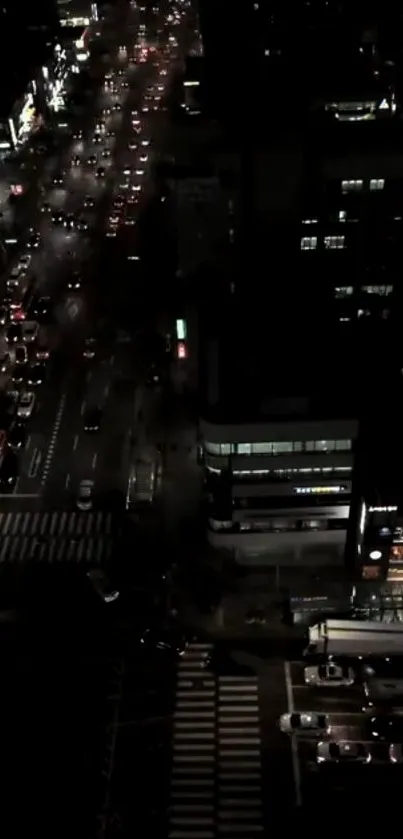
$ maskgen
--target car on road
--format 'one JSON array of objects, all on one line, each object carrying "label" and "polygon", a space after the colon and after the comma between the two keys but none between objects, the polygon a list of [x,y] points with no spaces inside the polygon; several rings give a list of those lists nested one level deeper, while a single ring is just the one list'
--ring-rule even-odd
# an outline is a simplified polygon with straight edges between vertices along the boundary
[{"label": "car on road", "polygon": [[58,173],[53,177],[52,181],[52,185],[56,187],[63,187],[64,183],[64,175],[60,173]]},{"label": "car on road", "polygon": [[21,272],[26,272],[30,266],[32,261],[32,255],[30,254],[24,254],[20,257],[19,262],[19,267]]},{"label": "car on road", "polygon": [[93,507],[93,499],[94,481],[89,479],[85,479],[80,483],[76,500],[76,505],[79,510],[84,511],[90,511]]},{"label": "car on road", "polygon": [[188,646],[188,642],[182,634],[174,631],[147,628],[142,634],[140,638],[140,645],[147,650],[154,650],[158,652],[167,653],[183,656]]},{"label": "car on road", "polygon": [[38,323],[35,321],[30,321],[26,320],[21,326],[22,339],[24,343],[30,343],[34,342],[38,335],[39,327]]},{"label": "car on road", "polygon": [[68,290],[73,290],[77,291],[81,289],[81,278],[79,274],[78,273],[74,273],[69,279],[67,285]]},{"label": "car on road", "polygon": [[6,285],[7,289],[13,289],[18,287],[21,274],[19,265],[12,269],[9,275],[6,280]]},{"label": "car on road", "polygon": [[83,353],[83,357],[89,360],[93,359],[95,357],[96,345],[96,339],[91,337],[86,339],[85,340]]},{"label": "car on road", "polygon": [[96,155],[89,155],[87,159],[87,161],[88,165],[95,166],[97,162],[97,160]]},{"label": "car on road", "polygon": [[57,210],[52,213],[52,223],[57,226],[60,226],[64,224],[65,218],[65,213],[61,210]]},{"label": "car on road", "polygon": [[75,218],[74,214],[70,213],[66,214],[64,218],[63,225],[67,230],[73,230],[75,227]]},{"label": "car on road", "polygon": [[105,176],[105,169],[102,167],[98,167],[96,171],[96,177],[99,178],[104,178]]},{"label": "car on road", "polygon": [[5,335],[7,343],[15,343],[22,340],[22,333],[20,324],[11,324],[7,329]]},{"label": "car on road", "polygon": [[72,166],[76,167],[80,165],[81,163],[81,157],[78,155],[74,155],[72,158]]},{"label": "car on road", "polygon": [[77,129],[73,134],[73,139],[76,140],[82,140],[84,135],[84,133],[82,129]]},{"label": "car on road", "polygon": [[389,759],[391,763],[398,764],[403,764],[403,743],[391,743],[389,747]]},{"label": "car on road", "polygon": [[42,203],[41,208],[41,213],[44,214],[51,212],[51,206],[49,202],[46,201]]},{"label": "car on road", "polygon": [[49,311],[51,303],[50,297],[46,296],[42,296],[34,299],[32,303],[32,314],[37,318],[41,319],[45,318]]},{"label": "car on road", "polygon": [[4,350],[0,352],[0,372],[4,374],[5,373],[6,373],[10,365],[10,354],[8,350]]},{"label": "car on road", "polygon": [[0,325],[4,326],[6,323],[8,319],[8,310],[6,306],[2,305],[0,305]]},{"label": "car on road", "polygon": [[11,377],[13,384],[21,384],[26,381],[27,371],[28,368],[26,363],[22,363],[20,364],[16,364],[13,369]]},{"label": "car on road", "polygon": [[130,151],[134,151],[137,150],[138,146],[138,144],[137,142],[133,140],[129,140],[128,144],[128,148]]},{"label": "car on road", "polygon": [[93,407],[86,412],[84,416],[84,430],[87,432],[95,432],[99,430],[102,418],[102,409],[98,407]]},{"label": "car on road", "polygon": [[13,449],[20,449],[24,448],[26,440],[26,428],[25,424],[17,420],[12,423],[7,433],[7,439],[9,446]]},{"label": "car on road", "polygon": [[88,231],[89,227],[89,223],[88,222],[85,218],[81,217],[77,219],[76,225],[77,229],[82,232]]},{"label": "car on road", "polygon": [[366,764],[371,763],[372,757],[369,744],[361,741],[349,741],[322,741],[317,744],[317,763],[336,763],[345,765],[357,763]]},{"label": "car on road", "polygon": [[280,717],[279,724],[280,729],[283,733],[290,734],[296,733],[300,735],[307,734],[312,736],[313,733],[318,734],[328,733],[330,730],[330,724],[328,716],[325,714],[313,711],[305,711],[301,712],[291,712],[285,713]]},{"label": "car on road", "polygon": [[31,416],[34,410],[36,399],[35,394],[31,391],[26,391],[21,393],[17,407],[17,416],[22,419],[29,419]]},{"label": "car on road", "polygon": [[39,335],[38,341],[35,352],[36,359],[39,361],[45,361],[49,359],[50,353],[49,348],[45,336]]},{"label": "car on road", "polygon": [[111,156],[111,151],[108,149],[104,149],[101,154],[101,157],[104,159],[110,158]]},{"label": "car on road", "polygon": [[111,587],[108,577],[102,570],[92,570],[87,573],[87,577],[90,581],[94,589],[99,595],[105,603],[111,603],[116,601],[120,596],[120,591]]},{"label": "car on road", "polygon": [[344,667],[331,662],[323,664],[308,666],[304,668],[304,680],[306,685],[313,687],[328,687],[332,688],[339,687],[348,687],[354,684],[355,678],[354,670],[350,667]]},{"label": "car on road", "polygon": [[103,140],[103,137],[98,133],[97,133],[93,135],[92,142],[94,144],[102,144]]},{"label": "car on road", "polygon": [[86,195],[84,199],[84,203],[83,205],[85,209],[93,208],[95,206],[95,202],[93,197],[89,195]]},{"label": "car on road", "polygon": [[11,450],[8,450],[2,460],[0,467],[0,484],[3,489],[10,490],[15,486],[18,476],[18,458],[15,452]]},{"label": "car on road", "polygon": [[27,364],[28,360],[28,354],[26,346],[22,345],[18,345],[15,350],[15,361],[16,365],[23,365]]},{"label": "car on road", "polygon": [[26,374],[26,379],[28,386],[36,387],[42,384],[45,378],[46,370],[45,366],[43,362],[38,362],[28,366]]}]

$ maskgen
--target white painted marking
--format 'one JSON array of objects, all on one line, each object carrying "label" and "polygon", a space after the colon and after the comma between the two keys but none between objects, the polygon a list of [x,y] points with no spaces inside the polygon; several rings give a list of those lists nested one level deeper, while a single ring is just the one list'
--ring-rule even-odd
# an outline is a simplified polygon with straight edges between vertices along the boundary
[{"label": "white painted marking", "polygon": [[97,465],[98,454],[96,453],[95,453],[92,460],[92,469],[95,469]]},{"label": "white painted marking", "polygon": [[56,444],[66,403],[66,395],[65,393],[61,396],[53,428],[43,469],[41,484],[42,488],[46,483],[50,470],[55,451]]},{"label": "white painted marking", "polygon": [[68,474],[66,475],[65,484],[65,485],[66,490],[69,486],[70,482],[70,474]]},{"label": "white painted marking", "polygon": [[83,401],[80,411],[80,412],[82,416],[85,412],[86,408],[86,403],[87,402]]},{"label": "white painted marking", "polygon": [[[292,763],[297,807],[302,806],[301,781],[300,767],[299,762],[297,740],[295,734],[292,734],[290,738],[291,746]],[[295,712],[294,701],[292,686],[291,669],[288,660],[284,664],[285,681],[287,698],[288,712],[291,714]]]},{"label": "white painted marking", "polygon": [[79,435],[76,434],[73,441],[73,450],[74,452],[77,448],[79,443]]}]

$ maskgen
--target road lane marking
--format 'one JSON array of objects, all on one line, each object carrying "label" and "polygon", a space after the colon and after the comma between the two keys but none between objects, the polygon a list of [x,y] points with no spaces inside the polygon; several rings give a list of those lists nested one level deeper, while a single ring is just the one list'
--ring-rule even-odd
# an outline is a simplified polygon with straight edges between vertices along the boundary
[{"label": "road lane marking", "polygon": [[85,411],[86,407],[86,403],[84,400],[81,406],[81,415],[83,415]]},{"label": "road lane marking", "polygon": [[97,465],[98,454],[96,453],[95,453],[92,460],[92,469],[95,469]]},{"label": "road lane marking", "polygon": [[59,403],[53,428],[48,445],[47,453],[43,469],[41,481],[41,486],[44,487],[47,481],[55,451],[56,444],[66,403],[66,394],[64,393],[61,397]]},{"label": "road lane marking", "polygon": [[[297,807],[302,807],[301,782],[301,778],[299,761],[297,740],[295,734],[292,734],[290,738],[291,744],[292,763]],[[285,683],[287,699],[288,711],[291,714],[295,712],[292,684],[291,670],[289,662],[287,660],[284,664]]]},{"label": "road lane marking", "polygon": [[29,435],[26,443],[26,449],[27,451],[30,447],[32,441],[31,436],[32,435]]},{"label": "road lane marking", "polygon": [[36,478],[41,464],[42,458],[42,454],[36,447],[33,452],[32,456],[28,470],[28,478],[32,479]]},{"label": "road lane marking", "polygon": [[65,483],[65,488],[67,489],[69,487],[70,481],[70,476],[69,472],[66,476]]},{"label": "road lane marking", "polygon": [[79,435],[76,434],[74,438],[73,445],[73,450],[74,452],[77,448],[79,441]]}]

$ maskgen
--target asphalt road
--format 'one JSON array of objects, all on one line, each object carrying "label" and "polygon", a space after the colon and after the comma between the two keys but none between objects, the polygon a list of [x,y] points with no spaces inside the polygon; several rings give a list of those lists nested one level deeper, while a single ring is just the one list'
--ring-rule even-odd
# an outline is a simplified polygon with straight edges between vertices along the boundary
[{"label": "asphalt road", "polygon": [[[52,353],[45,381],[36,391],[36,411],[28,424],[28,440],[20,461],[20,474],[14,493],[16,504],[20,495],[43,495],[46,504],[62,507],[73,503],[80,481],[89,478],[95,482],[95,492],[100,506],[111,491],[117,490],[124,496],[128,472],[127,443],[132,417],[136,386],[144,374],[145,364],[140,352],[136,363],[135,347],[124,344],[116,324],[99,317],[98,297],[101,293],[113,303],[114,276],[99,276],[99,254],[110,242],[105,238],[112,201],[118,196],[125,200],[133,194],[140,202],[130,207],[130,225],[119,231],[116,240],[118,248],[123,245],[120,260],[136,254],[136,240],[132,223],[154,188],[148,171],[164,129],[163,95],[177,61],[177,48],[166,51],[167,35],[163,28],[157,37],[158,20],[154,21],[149,38],[155,50],[140,64],[129,63],[140,24],[139,11],[130,11],[134,23],[128,32],[117,34],[116,40],[128,46],[114,53],[112,70],[114,91],[105,86],[100,90],[91,115],[83,120],[83,138],[74,140],[64,153],[57,172],[63,179],[63,185],[54,184],[52,176],[42,199],[54,210],[78,214],[88,222],[88,231],[67,230],[52,223],[51,214],[37,210],[31,226],[41,234],[40,246],[33,254],[30,272],[35,278],[33,292],[35,298],[42,295],[50,297],[51,323],[40,326]],[[92,434],[83,432],[86,409],[101,406],[103,414],[100,432]],[[95,358],[83,358],[85,338],[96,338]],[[73,271],[80,272],[80,289],[68,288]],[[101,131],[102,142],[94,142],[95,125],[101,119],[105,124]],[[105,178],[96,178],[97,165],[105,168]],[[83,207],[87,196],[93,198],[94,208]],[[130,150],[127,143],[135,137],[138,150]],[[72,164],[76,154],[81,159],[78,167]],[[87,161],[93,155],[98,159],[95,166]],[[133,263],[133,283],[136,279],[137,264]],[[141,41],[148,42],[145,29]],[[122,108],[118,111],[113,110],[116,102]],[[118,260],[113,268],[119,273]],[[28,352],[33,356],[34,346]]]}]

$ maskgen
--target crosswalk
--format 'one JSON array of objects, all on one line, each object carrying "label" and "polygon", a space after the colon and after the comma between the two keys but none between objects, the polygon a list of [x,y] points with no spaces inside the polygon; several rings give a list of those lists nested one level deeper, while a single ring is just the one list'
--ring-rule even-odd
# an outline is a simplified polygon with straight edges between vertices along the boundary
[{"label": "crosswalk", "polygon": [[257,676],[217,676],[204,665],[213,645],[202,643],[192,643],[178,663],[174,716],[172,764],[168,839],[244,839],[251,839],[262,834],[264,829],[262,796],[261,748]]},{"label": "crosswalk", "polygon": [[115,529],[112,514],[101,511],[87,513],[59,511],[38,511],[34,512],[16,512],[0,513],[0,563],[20,563],[28,561],[89,563],[93,565],[106,564],[111,557],[115,541]]}]

